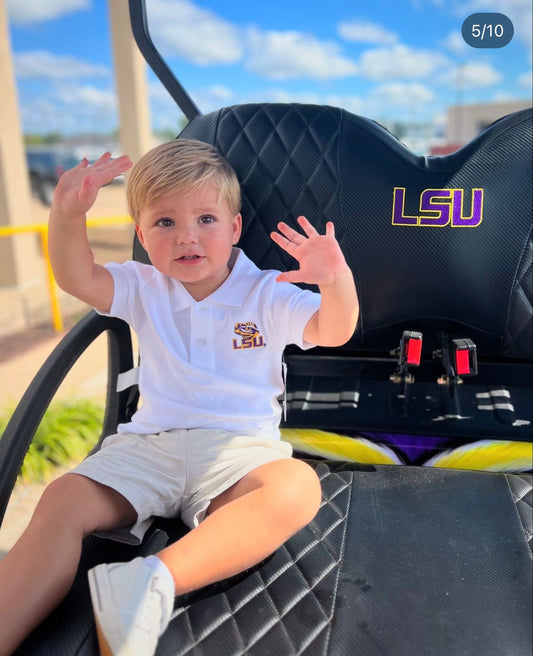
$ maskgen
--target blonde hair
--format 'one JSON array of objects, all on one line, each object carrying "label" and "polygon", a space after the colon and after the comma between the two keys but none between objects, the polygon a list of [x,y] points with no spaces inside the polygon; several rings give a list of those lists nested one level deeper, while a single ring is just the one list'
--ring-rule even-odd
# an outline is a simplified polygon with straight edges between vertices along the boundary
[{"label": "blonde hair", "polygon": [[214,184],[219,190],[220,197],[226,200],[233,215],[239,214],[241,206],[241,195],[239,182],[233,169],[214,146],[196,140],[186,139],[177,139],[158,146],[147,152],[135,165],[130,174],[127,186],[127,199],[129,211],[134,221],[138,222],[141,211],[161,198],[179,193],[189,193],[199,190],[208,183]]}]

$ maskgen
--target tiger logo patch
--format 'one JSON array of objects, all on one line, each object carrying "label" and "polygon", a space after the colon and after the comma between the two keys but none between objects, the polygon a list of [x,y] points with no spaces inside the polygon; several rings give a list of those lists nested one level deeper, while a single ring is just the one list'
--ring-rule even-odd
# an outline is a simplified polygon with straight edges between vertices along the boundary
[{"label": "tiger logo patch", "polygon": [[240,337],[240,339],[234,338],[232,341],[233,349],[236,350],[246,349],[262,347],[266,346],[263,335],[261,335],[260,330],[254,322],[248,321],[250,322],[239,322],[234,325],[234,333]]}]

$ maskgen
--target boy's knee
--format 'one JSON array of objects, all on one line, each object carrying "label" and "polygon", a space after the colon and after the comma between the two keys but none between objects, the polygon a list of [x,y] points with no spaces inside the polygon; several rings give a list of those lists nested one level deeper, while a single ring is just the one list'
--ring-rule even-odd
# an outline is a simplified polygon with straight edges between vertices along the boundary
[{"label": "boy's knee", "polygon": [[287,462],[290,463],[289,470],[283,484],[282,505],[285,509],[296,517],[302,527],[309,523],[315,516],[320,508],[322,497],[322,493],[320,481],[314,469],[304,462],[296,459],[292,459]]},{"label": "boy's knee", "polygon": [[77,491],[77,481],[72,477],[75,475],[65,474],[49,483],[45,489],[35,509],[35,516],[46,515],[54,516],[61,513],[64,521],[65,513],[68,515],[70,507],[76,508],[77,504],[82,502]]},{"label": "boy's knee", "polygon": [[84,476],[73,473],[67,473],[50,483],[46,488],[36,508],[32,521],[42,521],[59,525],[76,532],[86,535],[96,530],[103,530],[131,524],[135,520],[136,514],[129,502],[117,492]]}]

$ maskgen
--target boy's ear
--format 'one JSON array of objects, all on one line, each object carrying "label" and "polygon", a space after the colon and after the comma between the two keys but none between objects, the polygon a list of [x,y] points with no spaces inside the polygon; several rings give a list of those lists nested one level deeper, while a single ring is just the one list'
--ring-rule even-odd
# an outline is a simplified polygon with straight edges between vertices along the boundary
[{"label": "boy's ear", "polygon": [[233,219],[233,245],[237,244],[240,238],[242,230],[242,217],[239,212]]},{"label": "boy's ear", "polygon": [[135,223],[134,225],[136,234],[142,246],[146,249],[144,239],[141,228],[140,228],[139,224]]}]

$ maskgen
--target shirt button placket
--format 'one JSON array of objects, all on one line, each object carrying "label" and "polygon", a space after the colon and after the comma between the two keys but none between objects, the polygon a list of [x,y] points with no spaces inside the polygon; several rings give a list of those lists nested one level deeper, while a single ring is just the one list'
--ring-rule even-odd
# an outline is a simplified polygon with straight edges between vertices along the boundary
[{"label": "shirt button placket", "polygon": [[191,363],[196,365],[203,369],[214,370],[214,352],[213,329],[211,308],[206,305],[200,305],[192,308],[191,317]]}]

